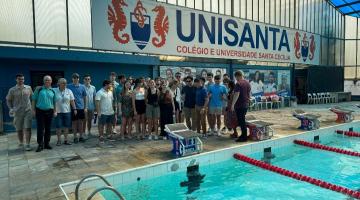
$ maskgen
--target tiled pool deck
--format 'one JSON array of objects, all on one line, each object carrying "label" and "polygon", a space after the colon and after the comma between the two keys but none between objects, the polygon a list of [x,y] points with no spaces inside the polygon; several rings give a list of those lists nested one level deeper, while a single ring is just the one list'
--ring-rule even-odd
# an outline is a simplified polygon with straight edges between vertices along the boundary
[{"label": "tiled pool deck", "polygon": [[[53,135],[51,143],[54,149],[50,151],[46,150],[40,153],[30,152],[25,152],[18,149],[16,134],[0,135],[0,187],[1,195],[0,199],[29,199],[33,200],[38,199],[51,200],[65,199],[58,186],[62,183],[77,180],[90,173],[104,174],[141,166],[175,158],[170,154],[171,145],[169,141],[150,141],[146,140],[142,141],[131,140],[123,141],[114,141],[113,146],[103,147],[97,147],[97,140],[94,138],[89,140],[85,143],[68,146],[55,147],[56,137]],[[294,108],[284,108],[286,109],[258,111],[249,113],[262,120],[274,123],[275,138],[283,137],[292,134],[302,132],[296,128],[299,126],[299,121],[292,117],[291,112]],[[309,112],[318,113],[322,115],[320,119],[322,127],[326,126],[335,125],[336,115],[327,110],[332,105],[305,105],[297,107]],[[214,136],[203,140],[204,144],[204,151],[208,151],[240,145],[227,136],[218,137]],[[360,118],[360,109],[352,106],[358,102],[348,102],[346,103],[339,103],[338,105],[355,110],[356,119]],[[35,147],[36,137],[35,129],[33,132],[32,146]]]}]

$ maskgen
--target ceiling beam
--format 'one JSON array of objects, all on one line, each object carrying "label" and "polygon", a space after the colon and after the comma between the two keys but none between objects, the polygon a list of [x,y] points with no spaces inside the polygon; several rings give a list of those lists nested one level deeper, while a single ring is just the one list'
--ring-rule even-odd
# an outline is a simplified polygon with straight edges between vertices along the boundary
[{"label": "ceiling beam", "polygon": [[359,3],[360,3],[360,0],[359,1],[355,1],[350,3],[346,3],[342,5],[336,6],[334,7],[337,9],[344,7],[353,5]]}]

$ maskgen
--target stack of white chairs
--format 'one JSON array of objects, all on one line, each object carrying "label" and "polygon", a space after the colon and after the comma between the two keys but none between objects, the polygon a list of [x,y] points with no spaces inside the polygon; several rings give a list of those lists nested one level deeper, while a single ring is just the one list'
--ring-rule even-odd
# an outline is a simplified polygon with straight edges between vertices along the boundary
[{"label": "stack of white chairs", "polygon": [[323,104],[332,103],[336,103],[336,95],[333,93],[325,92],[327,93],[308,93],[307,96],[307,104]]}]

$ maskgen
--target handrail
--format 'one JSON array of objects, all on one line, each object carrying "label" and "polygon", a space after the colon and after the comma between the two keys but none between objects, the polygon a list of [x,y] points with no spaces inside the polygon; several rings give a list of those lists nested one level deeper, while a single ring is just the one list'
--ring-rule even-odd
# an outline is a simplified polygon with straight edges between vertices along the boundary
[{"label": "handrail", "polygon": [[105,190],[109,190],[113,192],[118,196],[120,200],[125,200],[125,199],[116,189],[111,186],[105,186],[100,188],[99,188],[95,190],[95,191],[91,193],[89,197],[88,196],[87,200],[91,200],[98,192]]},{"label": "handrail", "polygon": [[75,190],[75,200],[79,200],[79,196],[78,194],[80,186],[86,179],[94,177],[97,177],[104,181],[106,185],[112,187],[112,186],[103,176],[96,174],[90,174],[86,176],[79,181],[79,183],[77,183]]}]

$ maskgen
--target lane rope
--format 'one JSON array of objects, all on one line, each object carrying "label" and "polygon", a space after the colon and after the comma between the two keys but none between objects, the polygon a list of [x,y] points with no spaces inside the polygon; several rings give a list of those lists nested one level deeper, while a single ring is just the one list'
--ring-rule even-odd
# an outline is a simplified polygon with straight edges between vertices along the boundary
[{"label": "lane rope", "polygon": [[309,183],[317,186],[347,195],[357,199],[360,199],[360,192],[355,190],[350,189],[342,186],[337,185],[318,179],[307,176],[279,167],[272,165],[262,161],[257,160],[241,154],[237,153],[232,156],[236,159],[250,164],[279,174],[301,181]]},{"label": "lane rope", "polygon": [[309,142],[301,140],[294,140],[294,143],[300,145],[317,149],[321,149],[322,150],[334,152],[351,156],[360,157],[360,152],[351,151],[343,149],[333,147],[320,144],[316,143]]},{"label": "lane rope", "polygon": [[337,135],[338,134],[342,134],[350,137],[360,137],[360,133],[358,132],[350,131],[336,130]]}]

